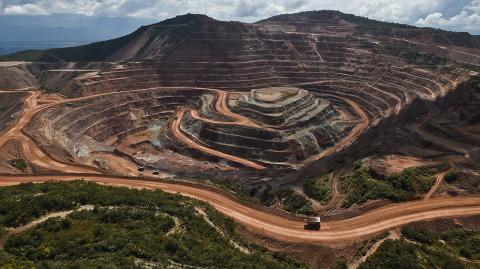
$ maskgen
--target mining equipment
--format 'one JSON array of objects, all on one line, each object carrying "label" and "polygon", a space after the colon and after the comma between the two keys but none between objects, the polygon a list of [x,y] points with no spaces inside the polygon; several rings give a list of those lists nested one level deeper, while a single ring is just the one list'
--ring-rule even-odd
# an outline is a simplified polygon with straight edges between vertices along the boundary
[{"label": "mining equipment", "polygon": [[320,217],[316,216],[312,216],[314,217],[309,217],[306,219],[305,220],[304,229],[307,230],[320,230],[321,222]]}]

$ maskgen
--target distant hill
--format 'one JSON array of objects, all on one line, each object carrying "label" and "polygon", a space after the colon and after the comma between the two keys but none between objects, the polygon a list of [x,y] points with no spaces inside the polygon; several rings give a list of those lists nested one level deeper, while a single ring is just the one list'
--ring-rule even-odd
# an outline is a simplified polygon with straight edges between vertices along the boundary
[{"label": "distant hill", "polygon": [[0,59],[7,60],[18,60],[51,62],[64,61],[76,61],[80,62],[85,61],[124,60],[133,59],[148,58],[154,56],[155,51],[164,50],[166,46],[175,44],[195,29],[201,21],[213,21],[213,19],[203,15],[198,15],[189,14],[180,16],[147,26],[142,26],[135,31],[127,35],[117,38],[76,47],[26,51],[5,56]]},{"label": "distant hill", "polygon": [[29,51],[22,52],[4,56],[0,60],[16,60],[54,62],[76,62],[142,60],[155,59],[165,57],[176,48],[187,41],[194,33],[211,28],[217,31],[253,33],[267,26],[274,30],[283,31],[296,26],[301,22],[303,28],[310,27],[309,31],[313,33],[328,29],[335,31],[349,27],[358,34],[363,34],[399,38],[406,38],[429,44],[448,45],[470,48],[480,48],[480,37],[471,35],[467,33],[459,33],[427,28],[420,28],[408,25],[383,22],[336,11],[311,11],[292,14],[278,15],[253,24],[217,21],[204,15],[194,14],[188,14],[165,20],[159,23],[141,27],[130,34],[117,38],[76,47]]},{"label": "distant hill", "polygon": [[350,14],[346,14],[338,11],[308,11],[294,14],[287,14],[275,16],[265,20],[260,21],[259,23],[280,22],[290,23],[301,20],[316,20],[319,16],[323,16],[323,18],[335,18],[344,20],[355,25],[358,32],[376,35],[383,35],[391,37],[412,38],[418,38],[428,42],[447,45],[461,46],[471,48],[480,48],[480,36],[472,35],[466,32],[454,32],[430,28],[421,28],[409,25],[396,23],[384,22]]}]

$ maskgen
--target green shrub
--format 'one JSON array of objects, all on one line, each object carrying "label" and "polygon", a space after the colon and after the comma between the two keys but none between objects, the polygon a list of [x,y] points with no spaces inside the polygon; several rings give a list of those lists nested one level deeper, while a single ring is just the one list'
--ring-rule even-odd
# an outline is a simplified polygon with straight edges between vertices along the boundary
[{"label": "green shrub", "polygon": [[387,268],[409,269],[418,268],[450,268],[448,269],[466,268],[465,264],[460,260],[445,254],[444,252],[435,250],[401,240],[386,240],[375,253],[368,257],[366,261],[359,266],[360,269],[367,269],[376,268],[380,269]]},{"label": "green shrub", "polygon": [[455,172],[451,171],[445,174],[443,179],[448,183],[452,183],[458,179],[457,174]]},{"label": "green shrub", "polygon": [[366,261],[359,266],[359,269],[382,268],[420,268],[417,253],[416,247],[412,244],[402,240],[388,240],[383,243],[375,253],[368,257]]},{"label": "green shrub", "polygon": [[480,259],[480,232],[472,230],[460,228],[461,229],[455,229],[444,231],[441,235],[441,239],[443,240],[451,247],[457,252],[457,254],[469,259],[473,259],[476,260]]},{"label": "green shrub", "polygon": [[27,168],[27,164],[25,160],[23,159],[11,159],[13,160],[9,160],[10,165],[14,166],[17,169],[23,171]]},{"label": "green shrub", "polygon": [[[303,189],[306,195],[311,198],[320,202],[325,202],[329,200],[330,198],[330,188],[328,184],[330,182],[326,181],[321,182],[324,184],[319,184],[315,178],[310,178],[312,179],[308,179],[304,182],[304,186]],[[324,176],[319,180],[323,180]]]},{"label": "green shrub", "polygon": [[283,209],[290,213],[307,215],[311,215],[315,213],[315,211],[312,206],[312,203],[302,195],[290,189],[283,189],[285,190],[280,190],[276,193],[283,206]]},{"label": "green shrub", "polygon": [[272,205],[275,201],[275,193],[271,185],[266,185],[259,198],[262,203],[266,205]]},{"label": "green shrub", "polygon": [[403,227],[405,228],[402,228],[402,234],[407,238],[411,240],[416,241],[423,244],[428,244],[430,245],[436,242],[439,238],[436,234],[429,230],[425,229],[415,229],[407,227]]},{"label": "green shrub", "polygon": [[397,202],[416,199],[425,193],[429,191],[435,180],[430,169],[423,167],[418,167],[414,168],[408,168],[397,174],[391,176],[385,177],[368,168],[359,168],[349,175],[346,176],[341,179],[342,187],[348,192],[342,206],[347,208],[354,204],[362,204],[369,200],[381,199],[385,199]]}]

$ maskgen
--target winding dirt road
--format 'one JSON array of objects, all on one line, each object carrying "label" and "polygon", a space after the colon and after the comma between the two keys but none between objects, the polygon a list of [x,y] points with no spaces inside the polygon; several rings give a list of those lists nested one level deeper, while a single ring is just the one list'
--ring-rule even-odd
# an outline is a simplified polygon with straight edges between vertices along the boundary
[{"label": "winding dirt road", "polygon": [[183,133],[180,129],[180,125],[185,113],[193,110],[187,108],[180,108],[177,112],[175,118],[171,123],[171,128],[172,132],[176,139],[187,145],[191,147],[199,150],[210,155],[216,156],[233,162],[241,164],[247,167],[250,167],[256,169],[265,169],[265,167],[251,161],[232,155],[221,152],[204,146],[197,143]]},{"label": "winding dirt road", "polygon": [[[160,189],[167,192],[180,194],[197,199],[208,202],[218,210],[243,225],[249,230],[277,240],[293,242],[326,243],[341,243],[355,240],[413,222],[446,217],[480,215],[480,197],[448,197],[388,205],[384,207],[370,211],[360,216],[344,220],[328,222],[323,222],[321,231],[309,231],[303,229],[303,222],[288,219],[246,206],[218,192],[194,186],[174,183],[159,182],[102,176],[84,176],[85,181],[91,181],[103,184],[143,189]],[[1,176],[0,181],[0,186],[5,186],[28,182],[44,182],[50,180],[73,180],[79,177],[71,176],[29,176],[17,177]]]},{"label": "winding dirt road", "polygon": [[[355,125],[355,127],[351,130],[347,136],[337,143],[323,151],[321,154],[315,155],[306,160],[307,162],[311,162],[327,156],[339,151],[347,147],[353,143],[368,127],[370,123],[370,119],[363,109],[357,104],[353,101],[349,99],[341,97],[335,96],[335,98],[341,99],[353,108],[354,110],[360,118],[359,123]],[[327,94],[323,94],[326,96],[331,96],[333,95]]]},{"label": "winding dirt road", "polygon": [[[4,133],[0,135],[0,149],[6,142],[14,140],[20,142],[22,146],[22,150],[26,159],[32,163],[40,167],[61,171],[65,173],[95,173],[94,169],[89,169],[78,166],[72,166],[61,163],[49,157],[28,137],[22,132],[23,128],[31,121],[35,114],[45,109],[66,101],[66,100],[38,100],[42,92],[38,91],[31,91],[29,96],[25,100],[25,108],[19,120],[8,130]],[[46,102],[39,105],[39,101]]]},{"label": "winding dirt road", "polygon": [[250,168],[259,169],[265,169],[265,167],[255,162],[236,156],[224,153],[220,151],[206,147],[195,142],[180,130],[181,122],[185,114],[189,112],[191,116],[196,119],[214,124],[223,125],[236,125],[249,126],[255,128],[263,128],[248,118],[230,111],[227,104],[228,92],[217,90],[211,90],[216,92],[218,95],[215,107],[218,112],[233,120],[234,121],[223,122],[204,118],[200,116],[198,110],[183,107],[177,110],[175,117],[171,124],[171,130],[176,139],[189,146],[210,155],[225,159],[232,162],[238,163]]}]

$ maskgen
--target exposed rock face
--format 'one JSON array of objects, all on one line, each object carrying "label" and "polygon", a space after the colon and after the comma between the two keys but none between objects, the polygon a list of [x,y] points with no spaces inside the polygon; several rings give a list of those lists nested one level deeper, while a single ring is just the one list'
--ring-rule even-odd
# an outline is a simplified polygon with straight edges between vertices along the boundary
[{"label": "exposed rock face", "polygon": [[22,98],[24,98],[28,95],[24,92],[0,92],[0,132],[2,132],[13,122],[17,119],[22,110]]},{"label": "exposed rock face", "polygon": [[15,89],[31,87],[39,83],[37,79],[28,68],[27,64],[19,62],[17,63],[0,63],[0,89]]},{"label": "exposed rock face", "polygon": [[[330,147],[345,136],[352,127],[351,123],[336,111],[335,107],[327,100],[318,98],[304,90],[293,88],[269,88],[252,90],[248,93],[233,94],[227,101],[229,108],[234,112],[244,116],[252,121],[251,123],[239,124],[229,124],[232,122],[210,121],[187,114],[182,122],[181,129],[199,143],[216,150],[268,165],[289,165],[301,162],[310,156],[321,153],[324,149]],[[202,104],[202,108],[213,106]]]}]

